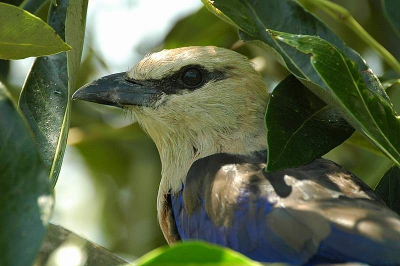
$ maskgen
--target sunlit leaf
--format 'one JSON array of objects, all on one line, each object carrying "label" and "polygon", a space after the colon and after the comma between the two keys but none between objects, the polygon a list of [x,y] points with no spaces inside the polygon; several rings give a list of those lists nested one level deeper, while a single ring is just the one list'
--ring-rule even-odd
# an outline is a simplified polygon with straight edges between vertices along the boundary
[{"label": "sunlit leaf", "polygon": [[272,93],[267,109],[266,116],[266,120],[268,152],[268,166],[275,170],[294,167],[311,161],[318,157],[320,157],[346,140],[354,131],[334,110],[297,80],[294,76],[290,75],[277,86]]},{"label": "sunlit leaf", "polygon": [[67,14],[65,24],[65,38],[67,42],[73,49],[67,53],[68,66],[69,84],[68,82],[70,92],[74,90],[81,60],[83,46],[85,33],[86,20],[87,8],[89,0],[71,0],[68,7]]},{"label": "sunlit leaf", "polygon": [[363,149],[381,156],[386,156],[380,150],[369,141],[360,133],[356,131],[349,139],[347,139],[345,143]]},{"label": "sunlit leaf", "polygon": [[45,233],[47,222],[51,214],[53,199],[50,193],[50,185],[40,156],[31,134],[26,123],[11,100],[7,90],[0,84],[0,265],[5,265],[22,266],[31,265],[40,246]]},{"label": "sunlit leaf", "polygon": [[136,262],[138,266],[180,265],[190,265],[194,266],[199,265],[220,266],[224,265],[228,266],[235,265],[261,266],[261,264],[251,260],[241,254],[226,248],[202,242],[184,242],[171,246],[173,247],[163,247],[152,251],[142,257]]},{"label": "sunlit leaf", "polygon": [[53,29],[39,18],[15,6],[3,3],[0,3],[0,58],[5,59],[20,59],[33,56],[40,56],[54,54],[69,50],[70,46],[65,43],[55,32]]},{"label": "sunlit leaf", "polygon": [[[68,29],[70,32],[70,40],[74,50],[68,53],[68,67],[67,64],[67,53],[62,53],[46,57],[37,58],[34,63],[23,88],[19,102],[19,106],[25,115],[33,131],[47,168],[49,177],[54,185],[56,181],[61,167],[62,160],[66,145],[66,141],[68,130],[70,111],[69,103],[70,97],[70,91],[74,85],[81,56],[87,1],[77,0],[69,2],[69,0],[57,1],[57,6],[53,5],[50,8],[49,23],[58,33],[63,39]],[[69,16],[69,23],[65,24]],[[82,37],[82,41],[77,39]]]},{"label": "sunlit leaf", "polygon": [[86,25],[86,19],[88,3],[89,0],[70,0],[69,2],[65,24],[65,39],[73,48],[71,51],[67,52],[68,85],[67,105],[67,109],[64,114],[58,145],[55,151],[55,160],[53,164],[53,176],[51,177],[54,185],[56,183],[61,167],[63,156],[66,146],[66,142],[69,128],[70,110],[69,111],[70,106],[69,102],[71,93],[75,90],[76,83],[78,76],[78,72],[81,61],[84,40]]},{"label": "sunlit leaf", "polygon": [[400,128],[400,120],[392,106],[389,102],[378,93],[368,88],[357,69],[357,65],[335,47],[326,41],[316,36],[295,35],[285,33],[273,32],[276,39],[294,47],[299,51],[306,54],[311,54],[311,63],[326,85],[329,96],[325,96],[324,100],[337,108],[343,117],[355,128],[366,137],[393,161],[400,165],[400,140],[399,136]]},{"label": "sunlit leaf", "polygon": [[389,207],[400,215],[400,169],[398,166],[394,166],[389,169],[381,179],[375,189],[375,191],[385,202]]}]

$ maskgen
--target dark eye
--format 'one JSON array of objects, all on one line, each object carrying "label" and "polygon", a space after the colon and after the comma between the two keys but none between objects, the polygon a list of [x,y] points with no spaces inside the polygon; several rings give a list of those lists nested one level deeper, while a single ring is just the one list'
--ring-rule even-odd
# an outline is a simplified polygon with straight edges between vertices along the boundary
[{"label": "dark eye", "polygon": [[181,76],[181,80],[186,87],[193,89],[199,87],[203,82],[203,73],[201,69],[197,67],[189,67],[182,72]]}]

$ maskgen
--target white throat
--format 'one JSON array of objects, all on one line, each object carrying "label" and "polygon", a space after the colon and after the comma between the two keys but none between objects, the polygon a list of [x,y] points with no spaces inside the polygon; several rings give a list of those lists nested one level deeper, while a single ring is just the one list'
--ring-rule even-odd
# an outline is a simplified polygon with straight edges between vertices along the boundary
[{"label": "white throat", "polygon": [[255,151],[266,149],[266,132],[263,119],[263,114],[261,114],[258,122],[244,124],[235,129],[225,128],[220,128],[217,130],[213,130],[197,122],[191,125],[187,123],[171,123],[170,117],[164,117],[159,110],[155,110],[147,108],[134,108],[134,114],[141,126],[149,135],[155,143],[159,152],[162,165],[161,180],[159,189],[157,209],[160,210],[162,206],[162,202],[165,194],[178,192],[184,183],[188,172],[193,163],[197,160],[216,153],[224,153],[246,155],[250,154]]}]

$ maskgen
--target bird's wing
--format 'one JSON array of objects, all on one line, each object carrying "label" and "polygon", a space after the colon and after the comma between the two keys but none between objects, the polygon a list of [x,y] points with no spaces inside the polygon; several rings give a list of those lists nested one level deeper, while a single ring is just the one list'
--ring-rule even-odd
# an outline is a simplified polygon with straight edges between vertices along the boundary
[{"label": "bird's wing", "polygon": [[165,207],[170,212],[166,217],[169,222],[175,220],[175,226],[168,225],[176,239],[200,239],[229,247],[259,261],[283,261],[295,264],[300,264],[310,261],[362,261],[376,265],[383,262],[400,263],[400,240],[400,221],[398,216],[387,208],[363,182],[339,166],[329,161],[320,159],[302,167],[266,174],[263,170],[265,166],[259,156],[249,157],[218,154],[196,161],[189,172],[183,189],[178,193],[168,195]]},{"label": "bird's wing", "polygon": [[314,234],[321,236],[318,246],[318,251],[313,257],[314,262],[323,261],[327,259],[334,261],[360,261],[375,265],[398,265],[400,261],[400,223],[399,216],[385,206],[383,202],[375,195],[371,189],[355,176],[339,166],[328,160],[319,159],[305,166],[295,169],[291,169],[271,174],[265,174],[268,180],[279,179],[279,175],[284,178],[286,184],[290,186],[292,191],[288,197],[280,197],[278,204],[284,208],[275,208],[267,215],[268,225],[280,232],[280,238],[289,239],[295,234],[296,228],[285,230],[274,221],[281,220],[285,216],[290,217],[297,222],[308,225]]}]

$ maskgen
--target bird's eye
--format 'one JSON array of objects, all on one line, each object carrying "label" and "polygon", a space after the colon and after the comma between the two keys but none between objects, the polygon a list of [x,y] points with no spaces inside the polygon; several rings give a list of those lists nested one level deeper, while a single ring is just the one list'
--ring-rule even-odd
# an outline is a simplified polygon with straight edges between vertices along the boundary
[{"label": "bird's eye", "polygon": [[189,67],[182,72],[181,76],[181,80],[185,86],[186,86],[191,89],[194,89],[199,87],[203,82],[203,73],[201,69],[197,67]]}]

